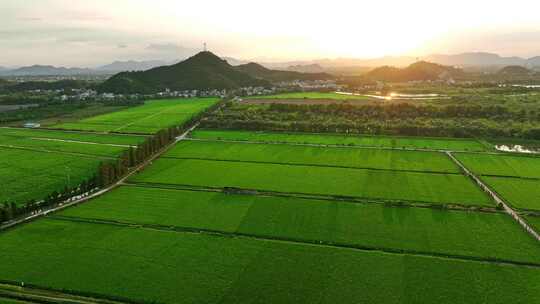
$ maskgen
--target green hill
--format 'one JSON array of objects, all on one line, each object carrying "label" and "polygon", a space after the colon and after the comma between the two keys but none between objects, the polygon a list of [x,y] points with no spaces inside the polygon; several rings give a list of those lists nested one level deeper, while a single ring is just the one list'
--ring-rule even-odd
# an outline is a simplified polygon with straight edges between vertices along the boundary
[{"label": "green hill", "polygon": [[177,90],[200,89],[231,89],[250,86],[268,86],[268,82],[260,79],[256,79],[246,74],[239,71],[222,59],[210,52],[201,52],[196,55],[184,61],[174,65],[159,67],[145,71],[133,72],[123,72],[115,75],[96,88],[100,92],[123,93],[155,93],[166,89]]},{"label": "green hill", "polygon": [[463,74],[462,70],[451,67],[423,61],[421,61],[404,68],[399,68],[387,66],[380,67],[373,70],[367,74],[367,77],[373,80],[378,80],[382,81],[395,82],[420,81],[436,80],[458,76]]},{"label": "green hill", "polygon": [[524,76],[532,74],[530,73],[532,72],[528,69],[522,66],[514,65],[510,66],[507,66],[498,71],[498,74],[503,75],[522,75]]},{"label": "green hill", "polygon": [[265,80],[272,82],[288,81],[299,80],[329,80],[335,78],[329,74],[325,73],[303,73],[292,71],[286,71],[274,70],[268,69],[263,66],[256,63],[249,63],[242,65],[236,66],[235,69],[240,72],[247,74],[255,78]]}]

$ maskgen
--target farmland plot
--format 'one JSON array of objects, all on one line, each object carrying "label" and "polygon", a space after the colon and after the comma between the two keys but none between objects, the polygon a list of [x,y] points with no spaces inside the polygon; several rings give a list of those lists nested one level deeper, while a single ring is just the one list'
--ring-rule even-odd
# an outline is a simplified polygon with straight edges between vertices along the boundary
[{"label": "farmland plot", "polygon": [[219,193],[125,186],[87,204],[60,212],[60,216],[93,220],[119,221],[129,223],[198,229],[242,234],[274,239],[287,239],[299,241],[383,249],[395,251],[418,252],[468,256],[482,259],[486,258],[508,260],[540,264],[540,245],[506,215],[501,213],[468,212],[421,208],[386,207],[380,204],[365,204],[280,197],[237,195]]},{"label": "farmland plot", "polygon": [[138,301],[168,303],[235,303],[255,301],[259,303],[430,303],[478,303],[479,299],[470,295],[482,294],[482,303],[536,303],[540,301],[540,285],[530,283],[540,281],[539,268],[410,255],[394,254],[241,238],[227,238],[210,235],[159,231],[110,225],[44,219],[0,234],[0,259],[9,263],[0,263],[0,279],[14,282],[18,282],[81,294],[88,294]]},{"label": "farmland plot", "polygon": [[302,143],[326,145],[343,145],[394,148],[432,149],[437,150],[468,151],[486,151],[488,147],[476,140],[470,139],[434,138],[414,137],[394,136],[396,137],[386,136],[352,135],[326,134],[292,133],[264,132],[240,131],[210,130],[197,130],[192,133],[193,138],[204,139],[238,140],[243,141],[296,143]]},{"label": "farmland plot", "polygon": [[332,196],[343,196],[368,199],[415,202],[422,202],[432,204],[453,204],[483,206],[493,206],[488,196],[480,190],[465,176],[453,174],[440,174],[409,172],[387,171],[295,165],[285,165],[223,161],[172,159],[163,158],[157,161],[150,167],[142,173],[131,178],[132,182],[170,184],[220,188],[229,187],[279,192]]},{"label": "farmland plot", "polygon": [[104,160],[96,157],[86,157],[55,153],[48,153],[31,151],[16,149],[8,149],[0,148],[0,202],[6,201],[20,203],[33,199],[39,200],[50,194],[54,191],[61,191],[65,186],[73,187],[96,174],[99,163]]},{"label": "farmland plot", "polygon": [[152,134],[162,129],[182,124],[207,108],[215,104],[219,100],[216,98],[194,98],[192,99],[158,100],[148,101],[143,105],[125,110],[92,117],[73,123],[67,123],[56,126],[56,128],[76,130],[87,130],[107,132],[130,133]]},{"label": "farmland plot", "polygon": [[331,166],[357,168],[368,168],[390,170],[424,171],[433,172],[459,173],[459,168],[445,154],[437,152],[425,152],[351,148],[334,148],[280,144],[255,144],[205,141],[182,141],[164,156],[171,158],[192,158],[216,160],[225,160],[259,162],[270,163],[299,164],[323,166]]},{"label": "farmland plot", "polygon": [[482,175],[505,176],[517,177],[536,178],[540,179],[540,157],[514,155],[496,154],[479,154],[457,153],[454,155],[467,167],[476,174]]},{"label": "farmland plot", "polygon": [[521,209],[535,210],[540,211],[540,180],[531,179],[496,177],[491,177],[485,176],[481,178],[493,189],[514,207]]},{"label": "farmland plot", "polygon": [[68,132],[64,132],[43,130],[28,130],[6,129],[0,128],[0,147],[7,147],[26,148],[29,150],[46,152],[50,151],[55,152],[63,152],[70,153],[112,157],[119,155],[130,147],[138,144],[146,139],[142,136],[130,136]]}]

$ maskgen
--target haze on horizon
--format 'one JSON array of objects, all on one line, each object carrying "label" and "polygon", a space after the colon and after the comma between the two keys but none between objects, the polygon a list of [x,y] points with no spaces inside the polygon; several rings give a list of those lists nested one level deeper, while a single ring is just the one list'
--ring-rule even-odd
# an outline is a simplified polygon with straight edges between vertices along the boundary
[{"label": "haze on horizon", "polygon": [[207,42],[211,50],[222,56],[269,61],[343,57],[366,58],[403,55],[420,56],[435,53],[448,54],[471,51],[486,51],[508,56],[532,57],[540,54],[540,19],[536,16],[540,8],[540,2],[527,0],[504,1],[436,1],[414,0],[405,1],[383,0],[369,2],[338,0],[333,1],[279,0],[270,2],[237,0],[228,1],[120,0],[1,0],[0,8],[0,66],[17,66],[35,64],[49,64],[65,66],[96,66],[116,60],[175,60],[201,50],[203,42]]}]

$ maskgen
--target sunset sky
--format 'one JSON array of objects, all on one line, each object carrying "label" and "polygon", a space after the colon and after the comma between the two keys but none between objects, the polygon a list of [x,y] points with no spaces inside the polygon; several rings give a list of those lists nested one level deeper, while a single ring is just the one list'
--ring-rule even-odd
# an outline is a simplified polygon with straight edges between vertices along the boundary
[{"label": "sunset sky", "polygon": [[408,55],[419,56],[432,53],[448,54],[469,51],[486,51],[508,56],[540,56],[540,2],[531,0],[497,1],[432,1],[415,0],[403,1],[380,0],[376,1],[350,1],[340,0],[328,1],[280,0],[268,1],[152,0],[0,0],[0,66],[16,66],[32,64],[48,64],[70,66],[95,66],[117,60],[144,60],[153,59],[172,60],[184,57],[201,49],[205,40],[211,50],[222,56],[269,61],[343,57],[368,58],[389,55]]}]

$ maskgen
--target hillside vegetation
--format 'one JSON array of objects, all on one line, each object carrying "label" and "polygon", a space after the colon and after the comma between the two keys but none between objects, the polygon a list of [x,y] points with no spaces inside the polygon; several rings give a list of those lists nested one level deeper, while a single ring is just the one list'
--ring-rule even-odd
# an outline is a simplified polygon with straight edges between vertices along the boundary
[{"label": "hillside vegetation", "polygon": [[268,86],[268,82],[260,79],[256,79],[244,73],[238,71],[224,60],[210,52],[202,52],[184,61],[174,65],[158,67],[147,71],[129,72],[123,72],[115,75],[98,87],[98,91],[116,93],[153,93],[167,89],[176,90],[201,89],[231,89],[250,86]]},{"label": "hillside vegetation", "polygon": [[404,68],[398,68],[389,66],[385,66],[377,68],[368,73],[367,77],[373,80],[396,82],[419,81],[423,81],[443,79],[449,77],[454,77],[462,75],[463,71],[459,69],[451,67],[423,61],[421,61]]}]

